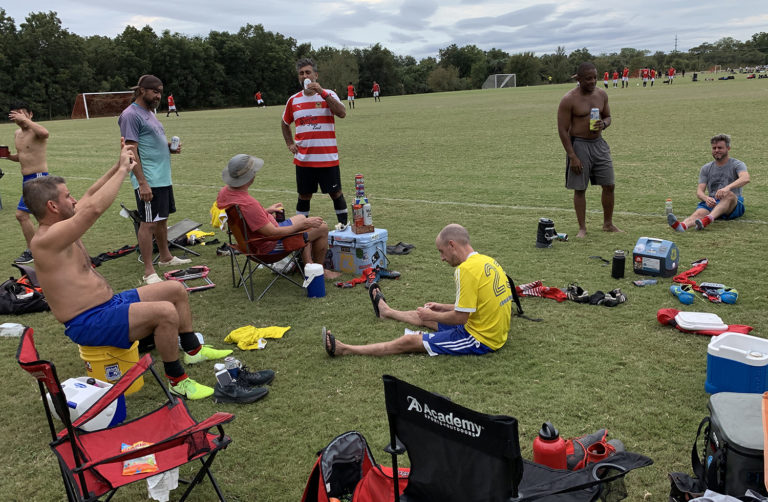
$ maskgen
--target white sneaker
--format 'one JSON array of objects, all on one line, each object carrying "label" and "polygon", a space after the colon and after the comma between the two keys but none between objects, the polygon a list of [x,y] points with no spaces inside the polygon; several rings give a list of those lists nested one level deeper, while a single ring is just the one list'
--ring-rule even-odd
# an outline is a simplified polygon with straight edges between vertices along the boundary
[{"label": "white sneaker", "polygon": [[153,273],[148,276],[144,276],[143,275],[142,280],[146,285],[158,283],[163,281],[158,275],[157,273]]},{"label": "white sneaker", "polygon": [[191,259],[184,258],[180,258],[176,256],[173,256],[172,259],[166,262],[160,261],[157,263],[161,266],[176,266],[191,263]]}]

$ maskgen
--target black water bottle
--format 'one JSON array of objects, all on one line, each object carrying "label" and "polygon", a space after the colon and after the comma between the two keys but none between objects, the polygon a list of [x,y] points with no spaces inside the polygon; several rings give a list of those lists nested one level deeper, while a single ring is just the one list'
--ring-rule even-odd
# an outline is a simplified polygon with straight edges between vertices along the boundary
[{"label": "black water bottle", "polygon": [[615,279],[619,279],[624,277],[625,263],[625,251],[621,250],[615,250],[612,262],[612,269],[611,276]]}]

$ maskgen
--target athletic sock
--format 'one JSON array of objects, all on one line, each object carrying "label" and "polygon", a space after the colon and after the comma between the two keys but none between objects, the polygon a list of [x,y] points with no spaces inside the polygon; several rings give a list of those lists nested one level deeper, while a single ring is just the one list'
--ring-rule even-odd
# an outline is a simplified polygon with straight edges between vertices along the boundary
[{"label": "athletic sock", "polygon": [[187,377],[183,367],[178,359],[171,362],[163,362],[165,374],[172,384],[176,384]]},{"label": "athletic sock", "polygon": [[684,222],[679,222],[674,214],[671,213],[667,215],[668,224],[675,230],[679,232],[683,232],[688,229]]},{"label": "athletic sock", "polygon": [[700,219],[695,220],[695,223],[697,230],[701,230],[707,226],[711,223],[712,223],[712,219],[710,215],[708,215]]},{"label": "athletic sock", "polygon": [[342,193],[340,197],[333,199],[333,203],[337,219],[342,225],[346,225],[348,222],[348,210],[346,201]]},{"label": "athletic sock", "polygon": [[296,209],[297,214],[303,215],[307,217],[309,216],[310,208],[310,200],[305,200],[299,198],[297,202]]},{"label": "athletic sock", "polygon": [[194,332],[185,332],[183,333],[179,333],[179,338],[182,349],[185,352],[191,355],[195,354],[201,349],[201,345],[197,336]]}]

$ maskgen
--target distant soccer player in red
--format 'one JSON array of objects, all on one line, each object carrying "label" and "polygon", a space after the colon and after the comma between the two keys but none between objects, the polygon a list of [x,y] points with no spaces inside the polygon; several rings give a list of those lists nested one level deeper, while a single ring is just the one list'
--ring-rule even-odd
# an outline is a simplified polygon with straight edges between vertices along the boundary
[{"label": "distant soccer player in red", "polygon": [[653,87],[657,72],[656,72],[655,68],[652,68],[650,73],[650,77],[651,87]]},{"label": "distant soccer player in red", "polygon": [[604,80],[604,86],[607,90],[608,86],[609,76],[609,72],[605,70],[603,78]]},{"label": "distant soccer player in red", "polygon": [[642,75],[643,87],[646,87],[649,77],[649,69],[647,68],[643,68],[642,71]]},{"label": "distant soccer player in red", "polygon": [[622,88],[629,87],[629,81],[628,83],[629,75],[629,71],[628,67],[625,66],[622,73]]},{"label": "distant soccer player in red", "polygon": [[167,117],[169,116],[171,112],[173,112],[178,116],[179,116],[175,103],[175,101],[172,93],[170,94],[169,94],[167,98],[168,108]]},{"label": "distant soccer player in red", "polygon": [[256,102],[258,107],[266,107],[264,100],[263,100],[261,91],[257,91],[254,95],[254,98]]},{"label": "distant soccer player in red", "polygon": [[374,99],[375,102],[380,101],[380,88],[379,84],[375,81],[373,83],[372,92]]},{"label": "distant soccer player in red", "polygon": [[674,67],[670,67],[668,71],[669,83],[672,85],[675,74],[676,71]]},{"label": "distant soccer player in red", "polygon": [[347,87],[347,98],[348,104],[351,109],[355,109],[355,102],[354,104],[355,96],[355,90],[354,85],[353,85],[351,81]]},{"label": "distant soccer player in red", "polygon": [[619,74],[618,70],[614,70],[612,77],[613,83],[613,87],[616,88],[617,88],[618,84]]}]

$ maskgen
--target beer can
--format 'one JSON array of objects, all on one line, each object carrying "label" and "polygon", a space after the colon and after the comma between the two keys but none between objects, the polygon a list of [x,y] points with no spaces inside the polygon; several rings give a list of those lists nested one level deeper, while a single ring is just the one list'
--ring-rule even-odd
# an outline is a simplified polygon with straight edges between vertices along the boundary
[{"label": "beer can", "polygon": [[177,136],[173,136],[171,139],[170,150],[174,152],[177,152],[180,144],[180,138]]},{"label": "beer can", "polygon": [[598,131],[596,124],[596,122],[600,120],[600,112],[599,108],[591,108],[590,113],[590,130],[594,131]]},{"label": "beer can", "polygon": [[240,365],[240,361],[234,357],[228,355],[224,360],[225,367],[232,377],[235,380],[239,374]]},{"label": "beer can", "polygon": [[359,227],[364,225],[363,204],[353,204],[353,222],[356,227]]}]

